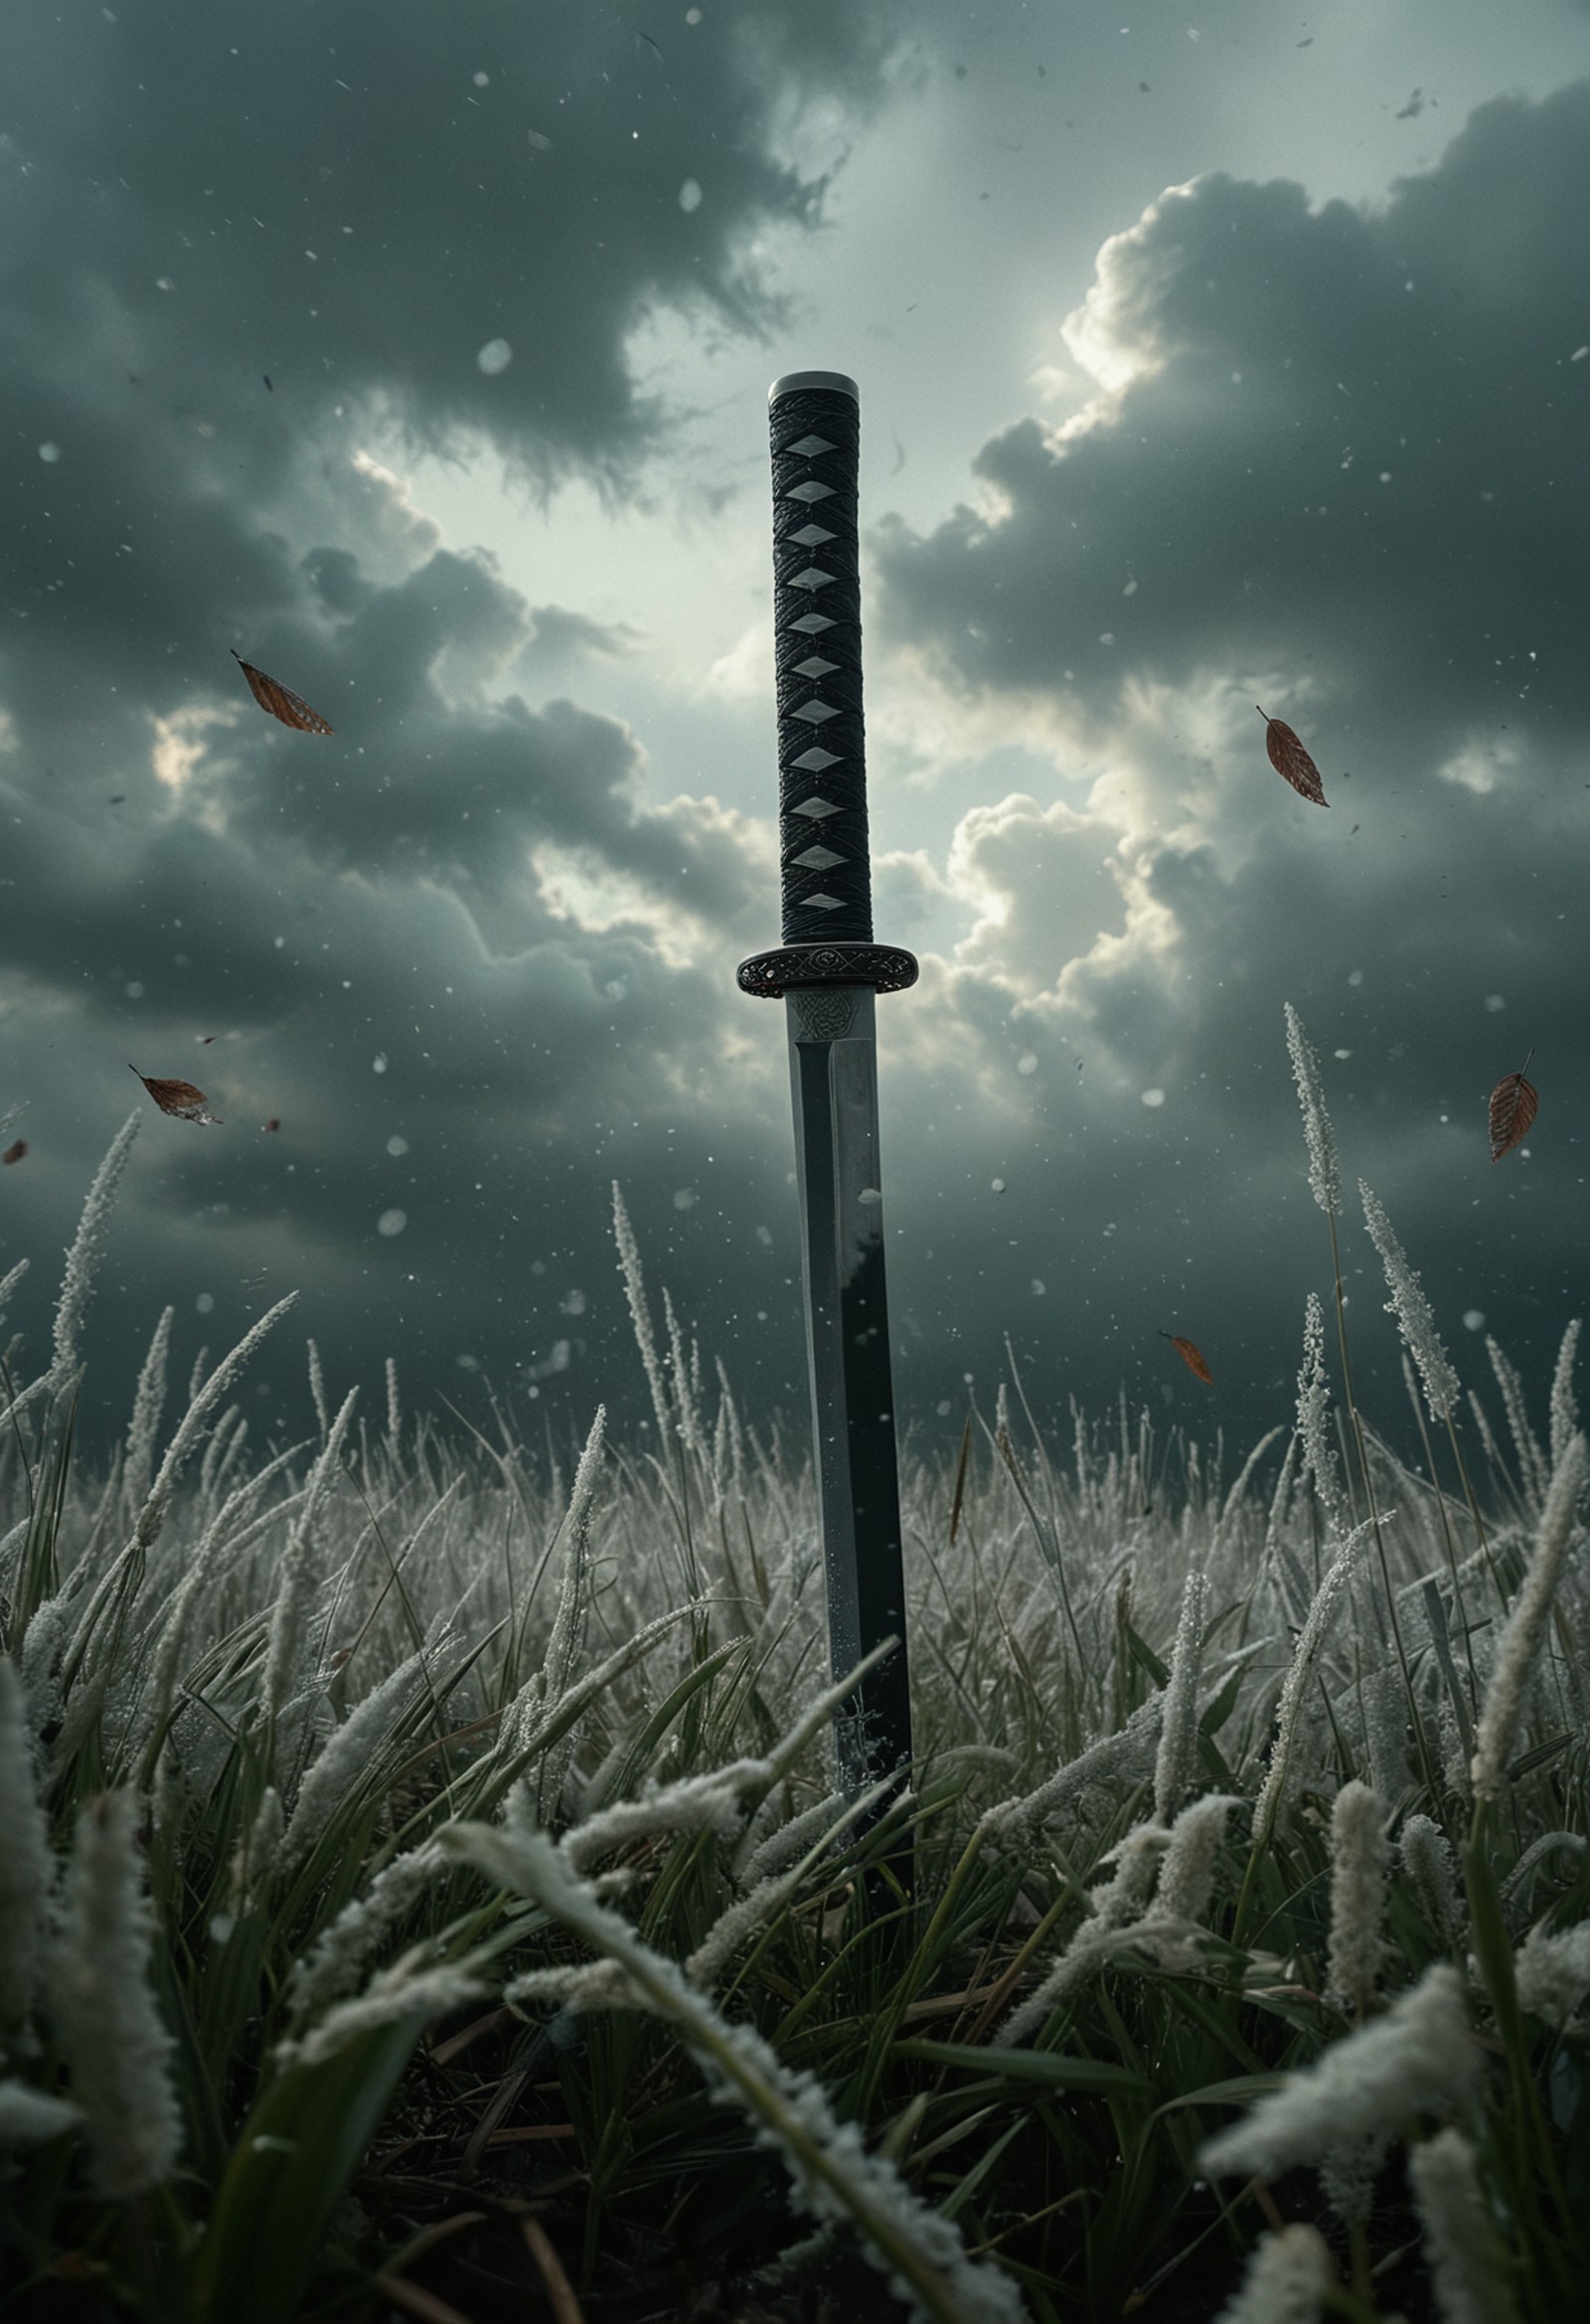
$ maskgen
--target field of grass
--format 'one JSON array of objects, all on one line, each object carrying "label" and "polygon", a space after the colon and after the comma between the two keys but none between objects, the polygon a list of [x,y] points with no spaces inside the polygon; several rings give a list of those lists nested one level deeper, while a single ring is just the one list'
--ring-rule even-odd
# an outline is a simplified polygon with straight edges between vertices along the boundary
[{"label": "field of grass", "polygon": [[118,1138],[88,1198],[43,1370],[13,1345],[0,1375],[0,2286],[8,2317],[269,2324],[300,2318],[736,2324],[915,2314],[943,2324],[1357,2320],[1550,2324],[1576,2311],[1590,2257],[1590,2132],[1583,2006],[1590,1991],[1584,1444],[1571,1381],[1577,1324],[1534,1406],[1499,1349],[1481,1395],[1459,1387],[1389,1222],[1365,1189],[1363,1207],[1403,1331],[1426,1458],[1406,1466],[1354,1406],[1334,1283],[1349,1219],[1312,1054],[1292,1020],[1327,1297],[1307,1312],[1297,1406],[1229,1478],[1209,1451],[1121,1411],[1050,1435],[1014,1378],[947,1467],[903,1462],[916,1759],[907,1790],[850,1802],[836,1790],[816,1501],[803,1459],[758,1441],[669,1319],[659,1355],[622,1208],[616,1218],[665,1456],[607,1443],[601,1415],[568,1472],[513,1439],[448,1441],[423,1419],[329,1399],[311,1346],[317,1438],[270,1454],[251,1443],[235,1392],[257,1341],[293,1328],[278,1308],[167,1417],[165,1317],[108,1469],[73,1452],[88,1289],[134,1124]]}]

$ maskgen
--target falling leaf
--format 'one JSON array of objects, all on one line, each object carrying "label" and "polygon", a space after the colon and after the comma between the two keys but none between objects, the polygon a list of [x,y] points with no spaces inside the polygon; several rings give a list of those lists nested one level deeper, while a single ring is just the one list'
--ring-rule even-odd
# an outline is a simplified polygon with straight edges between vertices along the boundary
[{"label": "falling leaf", "polygon": [[280,1122],[278,1117],[270,1117],[263,1125],[264,1131],[268,1133],[274,1133],[279,1132]]},{"label": "falling leaf", "polygon": [[0,1158],[0,1162],[7,1166],[16,1164],[25,1157],[29,1150],[26,1140],[18,1139],[8,1147]]},{"label": "falling leaf", "polygon": [[[1499,1161],[1524,1138],[1535,1119],[1538,1107],[1538,1094],[1521,1070],[1501,1079],[1493,1091],[1489,1103],[1489,1128],[1492,1162]],[[1532,1047],[1525,1060],[1525,1069],[1533,1054]]]},{"label": "falling leaf", "polygon": [[1167,1338],[1177,1350],[1192,1373],[1204,1384],[1213,1386],[1212,1376],[1200,1351],[1192,1340],[1162,1331],[1159,1335]]},{"label": "falling leaf", "polygon": [[212,1126],[222,1126],[221,1120],[208,1112],[205,1093],[186,1080],[143,1077],[135,1067],[129,1067],[141,1080],[157,1107],[169,1115]]},{"label": "falling leaf", "polygon": [[244,660],[231,648],[244,675],[250,690],[260,707],[289,728],[318,735],[331,735],[335,730],[298,695]]},{"label": "falling leaf", "polygon": [[268,376],[262,374],[263,383],[268,391],[273,393],[272,384]]},{"label": "falling leaf", "polygon": [[1267,721],[1267,750],[1271,763],[1298,792],[1312,803],[1328,806],[1318,768],[1293,729],[1282,721],[1262,712],[1262,706],[1256,706]]}]

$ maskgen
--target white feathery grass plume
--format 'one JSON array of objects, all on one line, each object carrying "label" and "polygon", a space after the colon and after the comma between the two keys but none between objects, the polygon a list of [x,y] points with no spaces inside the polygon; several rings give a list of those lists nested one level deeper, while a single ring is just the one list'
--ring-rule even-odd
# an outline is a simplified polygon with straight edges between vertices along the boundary
[{"label": "white feathery grass plume", "polygon": [[1038,2030],[1063,1998],[1106,1961],[1115,1960],[1128,1967],[1142,1967],[1144,1959],[1164,1969],[1184,1974],[1198,1965],[1197,1939],[1209,1933],[1178,1917],[1156,1910],[1122,1923],[1085,1919],[1035,1989],[995,2028],[994,2043],[1005,2048],[1023,2042]]},{"label": "white feathery grass plume", "polygon": [[[759,1834],[755,1821],[750,1825],[732,1866],[734,1877],[747,1889],[767,1879],[810,1846],[814,1835],[828,1831],[845,1805],[846,1794],[836,1790],[772,1830]],[[766,1805],[774,1802],[774,1793],[768,1792]]]},{"label": "white feathery grass plume", "polygon": [[1565,1929],[1551,1932],[1539,1925],[1530,1930],[1513,1958],[1519,2006],[1560,2032],[1578,2012],[1590,1991],[1590,1920],[1582,1920]]},{"label": "white feathery grass plume", "polygon": [[1466,1938],[1467,1920],[1459,1890],[1452,1848],[1430,1816],[1416,1812],[1404,1820],[1398,1850],[1401,1865],[1414,1889],[1427,1921],[1448,1950],[1455,1950]]},{"label": "white feathery grass plume", "polygon": [[1547,1490],[1548,1478],[1544,1456],[1529,1424],[1522,1384],[1515,1368],[1495,1339],[1489,1335],[1485,1344],[1502,1396],[1517,1457],[1522,1484],[1529,1500],[1539,1503]]},{"label": "white feathery grass plume", "polygon": [[416,2020],[416,2028],[484,1996],[490,1989],[482,1978],[458,1965],[444,1964],[427,1968],[418,1965],[428,1947],[421,1947],[375,1978],[363,1994],[336,2007],[304,2036],[277,2044],[275,2055],[279,2067],[313,2066],[330,2057],[358,2035],[407,2019]]},{"label": "white feathery grass plume", "polygon": [[673,1433],[666,1389],[656,1347],[650,1315],[646,1305],[640,1257],[630,1219],[617,1180],[612,1183],[614,1236],[634,1330],[650,1392],[658,1433],[660,1453],[666,1453]]},{"label": "white feathery grass plume", "polygon": [[1330,1216],[1340,1206],[1341,1178],[1334,1132],[1326,1105],[1318,1059],[1294,1007],[1290,1003],[1284,1004],[1288,1045],[1302,1112],[1309,1159],[1309,1184],[1317,1205]]},{"label": "white feathery grass plume", "polygon": [[1326,1629],[1344,1596],[1373,1526],[1367,1519],[1349,1533],[1321,1581],[1295,1645],[1277,1709],[1275,1734],[1266,1779],[1254,1807],[1253,1830],[1257,1842],[1267,1838],[1286,1797],[1303,1694]]},{"label": "white feathery grass plume", "polygon": [[131,1113],[110,1145],[85,1198],[77,1234],[66,1254],[66,1266],[54,1320],[53,1358],[48,1377],[52,1390],[59,1389],[78,1365],[80,1333],[105,1233],[132,1144],[140,1127],[141,1113]]},{"label": "white feathery grass plume", "polygon": [[312,1337],[306,1343],[310,1386],[322,1439],[326,1437],[330,1423],[328,1402],[321,1359],[317,1344]]},{"label": "white feathery grass plume", "polygon": [[1568,1443],[1580,1427],[1572,1374],[1583,1319],[1572,1319],[1566,1327],[1555,1366],[1549,1407],[1550,1426],[1550,1457],[1554,1469],[1560,1461]]},{"label": "white feathery grass plume", "polygon": [[1461,2105],[1471,2094],[1481,2066],[1480,2052],[1471,2039],[1460,1977],[1451,1964],[1436,1963],[1382,2015],[1328,2047],[1312,2067],[1289,2076],[1281,2089],[1260,2099],[1247,2115],[1205,2143],[1198,2155],[1199,2168],[1212,2177],[1242,2172],[1274,2179],[1302,2163],[1313,2162],[1355,2141],[1375,2138],[1381,2150],[1410,2115]]},{"label": "white feathery grass plume", "polygon": [[1338,1536],[1347,1530],[1347,1503],[1335,1450],[1329,1438],[1330,1396],[1326,1372],[1324,1311],[1318,1295],[1311,1291],[1306,1298],[1303,1363],[1298,1378],[1297,1430],[1302,1446],[1305,1474],[1312,1475],[1326,1513],[1328,1534]]},{"label": "white feathery grass plume", "polygon": [[1188,1571],[1166,1689],[1154,1774],[1155,1816],[1161,1824],[1169,1825],[1197,1774],[1198,1696],[1208,1584],[1206,1573],[1194,1566]]},{"label": "white feathery grass plume", "polygon": [[54,1865],[47,1820],[38,1799],[22,1682],[10,1658],[0,1654],[0,2050],[13,2050],[27,2043],[29,2022],[42,1985]]},{"label": "white feathery grass plume", "polygon": [[1407,1774],[1407,1697],[1399,1669],[1391,1665],[1381,1665],[1361,1675],[1359,1689],[1371,1787],[1384,1798],[1396,1799]]},{"label": "white feathery grass plume", "polygon": [[1460,2130],[1450,2127],[1413,2146],[1408,2157],[1408,2177],[1423,2235],[1439,2324],[1521,2324],[1507,2256],[1480,2180],[1474,2147]]},{"label": "white feathery grass plume", "polygon": [[102,1793],[80,1814],[64,1886],[60,1932],[49,1965],[53,2019],[70,2072],[73,2099],[81,2108],[96,2192],[114,2201],[144,2194],[173,2174],[181,2147],[181,2118],[169,2064],[175,2045],[162,2023],[150,1982],[150,1957],[155,1931],[143,1890],[135,1830],[139,1803],[130,1791]]},{"label": "white feathery grass plume", "polygon": [[895,1648],[897,1640],[888,1638],[880,1642],[848,1673],[817,1694],[765,1757],[744,1757],[644,1793],[639,1800],[619,1802],[588,1818],[565,1833],[559,1846],[570,1867],[577,1870],[604,1853],[637,1837],[660,1832],[711,1829],[725,1837],[738,1835],[740,1825],[739,1793],[747,1788],[777,1784],[863,1677]]},{"label": "white feathery grass plume", "polygon": [[1087,1915],[1055,1957],[1037,1986],[1008,2014],[995,2033],[1000,2045],[1018,2043],[1042,2024],[1059,2000],[1101,1960],[1118,1949],[1124,1930],[1128,1941],[1158,1949],[1157,1940],[1175,1935],[1180,1942],[1186,1927],[1155,1914],[1152,1924],[1144,1920],[1148,1897],[1171,1836],[1162,1826],[1148,1820],[1134,1827],[1101,1861],[1118,1865],[1113,1878],[1087,1893],[1084,1902]]},{"label": "white feathery grass plume", "polygon": [[17,1261],[0,1279],[0,1315],[3,1315],[13,1293],[27,1272],[30,1262],[26,1257]]},{"label": "white feathery grass plume", "polygon": [[370,1884],[364,1895],[353,1900],[319,1932],[308,1952],[295,1962],[287,1980],[286,1996],[296,2023],[301,2023],[354,1990],[377,1949],[438,1877],[450,1867],[450,1859],[430,1838],[389,1862]]},{"label": "white feathery grass plume", "polygon": [[685,1975],[695,1984],[709,1991],[738,1946],[768,1923],[831,1845],[845,1831],[892,1793],[904,1804],[915,1796],[910,1791],[896,1792],[897,1778],[892,1771],[846,1807],[791,1868],[768,1876],[736,1900],[718,1917],[684,1963]]},{"label": "white feathery grass plume", "polygon": [[315,1586],[310,1564],[316,1526],[322,1503],[339,1468],[342,1445],[351,1422],[358,1390],[350,1392],[331,1426],[323,1432],[322,1448],[306,1479],[302,1501],[278,1567],[259,1700],[266,1721],[277,1721],[293,1689],[305,1649],[309,1610]]},{"label": "white feathery grass plume", "polygon": [[542,1672],[533,1673],[504,1712],[500,1724],[500,1753],[511,1760],[532,1760],[550,1730],[593,1700],[619,1674],[671,1630],[700,1610],[702,1601],[689,1600],[652,1619],[568,1690],[559,1704],[542,1710],[540,1699]]},{"label": "white feathery grass plume", "polygon": [[1390,1856],[1380,1800],[1369,1786],[1355,1779],[1341,1787],[1333,1807],[1331,1834],[1332,1871],[1327,1993],[1346,2013],[1360,2021],[1371,2004],[1386,1951],[1384,1919]]},{"label": "white feathery grass plume", "polygon": [[701,1427],[693,1377],[693,1368],[687,1359],[682,1330],[669,1292],[665,1286],[663,1296],[664,1316],[669,1345],[669,1366],[674,1384],[674,1404],[679,1416],[679,1433],[687,1448],[706,1466],[708,1461],[707,1447]]},{"label": "white feathery grass plume", "polygon": [[775,2149],[790,2176],[795,2200],[812,2218],[844,2220],[860,2230],[862,2253],[913,2312],[938,2324],[1024,2324],[1025,2306],[1012,2279],[969,2258],[955,2225],[917,2202],[892,2163],[868,2151],[856,2124],[840,2122],[816,2078],[788,2069],[753,2028],[727,2022],[672,1961],[652,1950],[572,1873],[560,1851],[539,1834],[514,1843],[493,1826],[465,1825],[448,1828],[437,1837],[496,1884],[532,1899],[621,1968],[635,1996],[672,2027],[703,2069],[713,2097],[741,2109],[755,2125],[758,2140]]},{"label": "white feathery grass plume", "polygon": [[1156,1912],[1197,1924],[1206,1921],[1219,1853],[1230,1812],[1245,1803],[1232,1795],[1206,1794],[1187,1805],[1175,1820],[1155,1891]]},{"label": "white feathery grass plume", "polygon": [[[560,1704],[584,1651],[590,1599],[589,1515],[605,1447],[605,1406],[598,1407],[574,1475],[565,1524],[565,1556],[558,1600],[544,1660],[538,1703],[548,1713]],[[572,1724],[545,1755],[537,1780],[539,1808],[542,1815],[555,1811],[574,1748],[574,1732]]]},{"label": "white feathery grass plume", "polygon": [[387,1394],[388,1433],[389,1446],[395,1457],[400,1447],[401,1413],[398,1369],[395,1359],[390,1356],[386,1359],[385,1370]]},{"label": "white feathery grass plume", "polygon": [[275,1857],[277,1870],[291,1870],[308,1857],[331,1823],[339,1805],[390,1743],[424,1668],[423,1650],[411,1654],[354,1707],[346,1721],[331,1732],[303,1775]]},{"label": "white feathery grass plume", "polygon": [[194,1395],[165,1454],[137,1521],[136,1539],[145,1548],[156,1538],[171,1494],[198,1436],[218,1403],[265,1337],[296,1302],[296,1290],[275,1303],[250,1328]]},{"label": "white feathery grass plume", "polygon": [[0,2155],[7,2150],[47,2142],[81,2121],[80,2108],[52,2095],[36,2090],[18,2079],[0,2079]]},{"label": "white feathery grass plume", "polygon": [[288,1446],[228,1496],[185,1561],[181,1577],[169,1596],[148,1657],[151,1674],[140,1719],[129,1730],[129,1748],[136,1751],[163,1723],[178,1686],[188,1616],[204,1595],[224,1555],[235,1565],[251,1544],[271,1528],[290,1519],[303,1500],[301,1490],[259,1513],[247,1514],[271,1482],[303,1447]]},{"label": "white feathery grass plume", "polygon": [[159,1319],[139,1375],[128,1431],[123,1473],[125,1496],[135,1510],[147,1497],[153,1469],[154,1446],[166,1398],[168,1356],[175,1309],[168,1305]]},{"label": "white feathery grass plume", "polygon": [[1131,1781],[1148,1771],[1156,1755],[1165,1700],[1164,1690],[1155,1689],[1117,1732],[1100,1739],[1031,1793],[992,1805],[979,1820],[978,1829],[1022,1844],[1058,1818],[1071,1803],[1094,1784]]},{"label": "white feathery grass plume", "polygon": [[1263,2236],[1253,2251],[1240,2290],[1221,2310],[1213,2324],[1318,2324],[1326,2293],[1336,2278],[1328,2245],[1316,2228],[1295,2222]]},{"label": "white feathery grass plume", "polygon": [[1568,1441],[1552,1476],[1528,1569],[1498,1647],[1496,1662],[1480,1713],[1472,1774],[1476,1799],[1493,1801],[1501,1791],[1573,1528],[1575,1505],[1585,1482],[1586,1446],[1584,1435],[1576,1432]]},{"label": "white feathery grass plume", "polygon": [[1461,1384],[1436,1331],[1432,1310],[1416,1271],[1412,1269],[1381,1202],[1360,1178],[1359,1191],[1370,1236],[1381,1258],[1391,1296],[1384,1309],[1395,1316],[1403,1341],[1418,1367],[1431,1416],[1437,1421],[1450,1421],[1461,1392]]}]

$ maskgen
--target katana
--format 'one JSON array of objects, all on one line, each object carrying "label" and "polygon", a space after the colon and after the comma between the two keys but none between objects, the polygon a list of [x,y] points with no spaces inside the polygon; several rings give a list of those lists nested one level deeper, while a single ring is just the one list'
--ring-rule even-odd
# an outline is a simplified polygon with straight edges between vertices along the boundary
[{"label": "katana", "polygon": [[858,1683],[835,1719],[841,1781],[852,1796],[910,1760],[911,1742],[900,1518],[887,1312],[876,1094],[874,997],[915,983],[918,963],[907,950],[874,942],[864,737],[858,522],[859,389],[840,373],[800,372],[775,381],[769,392],[772,470],[774,607],[783,945],[740,963],[736,978],[744,993],[785,1000],[794,1116],[811,1395],[833,1673],[839,1678],[889,1635],[900,1644]]}]

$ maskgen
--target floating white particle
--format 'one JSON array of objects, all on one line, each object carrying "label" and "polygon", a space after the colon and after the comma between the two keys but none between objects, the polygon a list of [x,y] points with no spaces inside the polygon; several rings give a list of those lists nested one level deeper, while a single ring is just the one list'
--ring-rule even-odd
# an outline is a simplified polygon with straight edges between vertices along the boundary
[{"label": "floating white particle", "polygon": [[213,1294],[205,1290],[197,1295],[195,1301],[196,1311],[201,1314],[209,1314],[215,1308],[215,1299]]},{"label": "floating white particle", "polygon": [[1462,1320],[1466,1328],[1473,1332],[1481,1331],[1486,1321],[1486,1312],[1477,1308],[1471,1308],[1463,1312]]},{"label": "floating white particle", "polygon": [[687,214],[694,213],[701,205],[704,197],[700,183],[693,178],[688,178],[681,185],[678,197],[679,207]]},{"label": "floating white particle", "polygon": [[128,982],[125,987],[125,994],[129,999],[136,1000],[140,999],[144,996],[145,988],[141,981],[134,980]]},{"label": "floating white particle", "polygon": [[1347,981],[1350,986],[1355,987],[1361,985],[1364,979],[1364,972],[1360,969],[1355,969],[1349,974]]},{"label": "floating white particle", "polygon": [[1575,363],[1590,357],[1590,345],[1582,345],[1570,356],[1569,361]]},{"label": "floating white particle", "polygon": [[461,1352],[455,1356],[455,1365],[459,1368],[469,1372],[477,1372],[480,1368],[479,1359],[471,1353]]},{"label": "floating white particle", "polygon": [[1029,1052],[1024,1054],[1018,1063],[1017,1070],[1020,1075],[1026,1077],[1033,1075],[1036,1070],[1038,1061],[1034,1053]]},{"label": "floating white particle", "polygon": [[771,1247],[774,1239],[771,1231],[764,1225],[759,1225],[755,1230],[756,1238],[764,1246]]},{"label": "floating white particle", "polygon": [[1112,645],[1115,641],[1114,633],[1110,632],[1100,633],[1099,642],[1104,645]]},{"label": "floating white particle", "polygon": [[399,1134],[394,1134],[387,1142],[386,1149],[390,1156],[397,1158],[401,1156],[409,1150],[408,1141]]},{"label": "floating white particle", "polygon": [[1352,1053],[1351,1049],[1345,1048],[1338,1048],[1332,1053],[1337,1060],[1349,1060]]},{"label": "floating white particle", "polygon": [[174,280],[167,275],[156,278],[155,287],[164,292],[174,291],[175,285]]},{"label": "floating white particle", "polygon": [[387,1238],[394,1238],[404,1232],[407,1222],[406,1213],[398,1208],[390,1208],[382,1214],[377,1223],[379,1234]]},{"label": "floating white particle", "polygon": [[489,85],[490,76],[483,71],[476,71],[472,76],[473,86],[482,87]]},{"label": "floating white particle", "polygon": [[544,152],[553,150],[553,140],[545,134],[535,129],[529,129],[527,133],[527,140],[535,150]]},{"label": "floating white particle", "polygon": [[1046,1292],[1046,1285],[1041,1279],[1034,1277],[1031,1282],[1031,1290],[1033,1295],[1036,1297],[1044,1296]]},{"label": "floating white particle", "polygon": [[673,1207],[680,1212],[688,1211],[695,1206],[699,1198],[697,1192],[692,1188],[683,1188],[676,1191],[672,1198]]},{"label": "floating white particle", "polygon": [[49,465],[59,461],[62,455],[60,446],[53,441],[48,440],[38,444],[38,457]]},{"label": "floating white particle", "polygon": [[1486,996],[1484,1005],[1488,1013],[1497,1013],[1503,1011],[1507,1005],[1505,998],[1496,992]]},{"label": "floating white particle", "polygon": [[991,1190],[996,1194],[1003,1194],[1006,1190],[1006,1183],[1002,1178],[996,1177],[991,1182]]},{"label": "floating white particle", "polygon": [[1380,471],[1378,479],[1382,485],[1389,483],[1392,479],[1392,472],[1388,471]]},{"label": "floating white particle", "polygon": [[505,338],[496,338],[485,343],[478,351],[476,360],[479,370],[488,377],[499,375],[508,369],[513,359],[511,344]]},{"label": "floating white particle", "polygon": [[1158,1108],[1166,1102],[1166,1094],[1164,1089],[1156,1086],[1141,1091],[1141,1101],[1144,1106],[1151,1108]]},{"label": "floating white particle", "polygon": [[385,1074],[388,1069],[388,1059],[386,1053],[378,1053],[373,1061],[372,1069],[377,1075]]},{"label": "floating white particle", "polygon": [[1136,593],[1139,585],[1137,580],[1131,579],[1124,586],[1122,592],[1123,596],[1129,597]]},{"label": "floating white particle", "polygon": [[685,21],[688,25],[693,27],[698,25],[702,22],[703,12],[699,6],[693,6],[686,11]]}]

